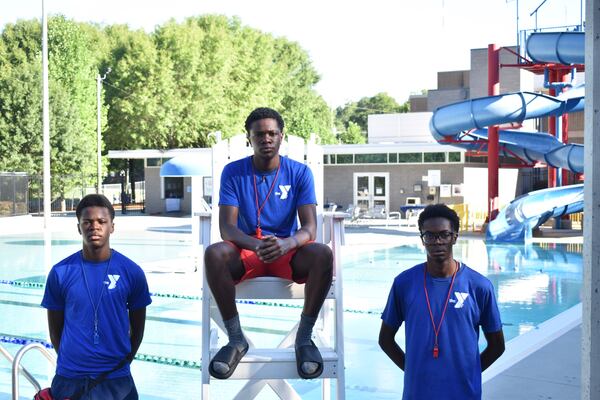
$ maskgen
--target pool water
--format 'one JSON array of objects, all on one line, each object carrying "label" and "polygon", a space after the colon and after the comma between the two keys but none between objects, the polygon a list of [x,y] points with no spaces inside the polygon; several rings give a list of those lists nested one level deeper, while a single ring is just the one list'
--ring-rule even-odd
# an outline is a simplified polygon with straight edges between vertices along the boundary
[{"label": "pool water", "polygon": [[[168,399],[199,398],[201,338],[200,301],[201,274],[193,271],[194,253],[189,243],[174,235],[156,236],[142,232],[112,237],[112,246],[134,260],[146,270],[151,292],[155,294],[152,305],[148,309],[145,337],[139,352],[140,359],[133,363],[132,370],[142,399]],[[532,329],[539,324],[579,303],[582,281],[582,245],[486,245],[482,240],[459,240],[454,250],[455,257],[488,277],[494,283],[507,341]],[[377,343],[381,313],[394,277],[404,270],[423,261],[426,256],[421,246],[412,244],[395,247],[379,248],[367,245],[343,247],[344,313],[346,383],[346,399],[398,399],[402,392],[402,374],[379,348]],[[5,341],[1,344],[14,354],[20,345],[5,343],[11,338],[47,340],[46,312],[39,305],[43,292],[42,284],[46,273],[45,263],[51,265],[81,248],[78,235],[54,234],[51,239],[51,255],[44,251],[44,238],[39,235],[19,235],[0,237],[0,338]],[[291,302],[292,308],[257,305],[239,305],[240,315],[246,333],[259,345],[275,344],[299,318],[300,304]],[[22,364],[44,385],[48,385],[53,373],[47,362],[37,353],[29,352]],[[320,381],[295,381],[291,383],[304,399],[320,399]],[[232,390],[243,385],[238,381],[218,381],[211,385],[214,398],[231,399]],[[10,364],[0,357],[0,399],[10,399]],[[32,398],[33,390],[25,379],[21,377],[21,398]],[[276,397],[266,390],[260,398],[270,399]],[[22,282],[33,283],[28,288]],[[404,340],[401,331],[397,339]],[[405,241],[399,236],[398,243]]]}]

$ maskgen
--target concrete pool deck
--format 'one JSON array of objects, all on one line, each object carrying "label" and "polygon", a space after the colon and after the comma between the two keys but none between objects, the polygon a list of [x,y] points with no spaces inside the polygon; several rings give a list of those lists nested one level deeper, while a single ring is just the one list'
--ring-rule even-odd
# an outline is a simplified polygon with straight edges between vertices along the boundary
[{"label": "concrete pool deck", "polygon": [[500,374],[483,384],[483,399],[490,400],[503,400],[507,399],[516,400],[548,399],[557,400],[575,400],[580,398],[581,386],[581,325],[578,325],[549,343],[535,351]]},{"label": "concrete pool deck", "polygon": [[[581,306],[578,305],[535,329],[510,341],[507,346],[507,351],[484,375],[483,398],[492,400],[507,399],[540,399],[567,400],[576,399],[580,397],[581,333]],[[181,218],[156,216],[122,215],[117,211],[115,222],[115,235],[126,234],[127,232],[144,230],[150,235],[175,235],[179,240],[192,242],[191,235],[185,233],[190,231],[190,218]],[[416,227],[383,227],[353,226],[346,229],[345,240],[346,246],[393,246],[410,243],[420,243]],[[43,218],[39,217],[24,216],[18,217],[0,218],[0,235],[39,233],[43,231]],[[51,218],[51,231],[77,235],[75,216],[71,214]],[[560,232],[553,232],[549,235],[534,238],[536,242],[583,243],[583,237],[575,232],[568,232],[559,238],[555,237]],[[475,232],[464,232],[461,237],[482,238],[482,234]]]}]

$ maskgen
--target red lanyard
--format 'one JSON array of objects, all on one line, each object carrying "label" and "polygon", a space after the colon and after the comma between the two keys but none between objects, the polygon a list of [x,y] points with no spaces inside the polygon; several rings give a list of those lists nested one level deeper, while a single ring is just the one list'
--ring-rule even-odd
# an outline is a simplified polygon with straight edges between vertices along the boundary
[{"label": "red lanyard", "polygon": [[280,158],[279,163],[275,177],[267,194],[264,200],[259,208],[259,205],[257,183],[256,178],[256,174],[254,170],[253,160],[251,160],[253,173],[254,183],[255,201],[257,212],[256,238],[262,239],[262,231],[260,225],[260,218],[261,212],[271,194],[273,190],[279,174],[280,170],[281,162]]},{"label": "red lanyard", "polygon": [[438,325],[436,326],[431,308],[426,285],[426,277],[427,273],[426,266],[424,268],[424,290],[427,304],[435,336],[435,340],[433,350],[433,358],[438,358],[439,354],[438,339],[438,335],[442,325],[445,315],[446,310],[448,305],[454,282],[459,266],[458,261],[456,264],[456,268],[452,276],[451,284],[450,285],[442,314]]}]

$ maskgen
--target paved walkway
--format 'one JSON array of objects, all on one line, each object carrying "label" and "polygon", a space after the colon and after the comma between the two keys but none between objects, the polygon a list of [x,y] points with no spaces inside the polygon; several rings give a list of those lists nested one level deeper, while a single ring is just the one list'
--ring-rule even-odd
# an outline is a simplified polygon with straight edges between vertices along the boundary
[{"label": "paved walkway", "polygon": [[538,399],[553,400],[576,400],[580,398],[581,372],[581,324],[533,353],[490,380],[483,385],[483,400],[534,400]]}]

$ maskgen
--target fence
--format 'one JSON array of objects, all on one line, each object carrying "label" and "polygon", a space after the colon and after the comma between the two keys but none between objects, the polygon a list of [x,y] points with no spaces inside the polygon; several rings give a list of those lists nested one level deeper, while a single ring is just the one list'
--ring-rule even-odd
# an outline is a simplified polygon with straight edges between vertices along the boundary
[{"label": "fence", "polygon": [[461,203],[457,204],[447,205],[451,208],[458,214],[460,221],[460,231],[479,231],[482,227],[485,222],[487,213],[486,211],[478,210],[473,208],[469,208],[468,204]]},{"label": "fence", "polygon": [[[0,173],[0,217],[43,213],[44,209],[43,198],[43,178],[38,175],[28,175],[24,173]],[[96,192],[96,175],[65,175],[63,176],[53,176],[52,181],[54,196],[51,200],[51,212],[67,212],[75,210],[80,199],[85,195]],[[125,196],[122,196],[122,183],[102,184],[101,192],[114,204],[121,204],[122,199],[127,199],[129,209],[144,209],[145,197],[145,181],[134,182],[133,189],[136,195],[133,195],[131,188],[125,186]],[[69,188],[62,197],[56,196],[56,187],[59,183]],[[135,198],[136,204],[129,204],[131,198]]]},{"label": "fence", "polygon": [[[477,231],[481,230],[483,225],[486,221],[487,211],[477,210],[469,207],[467,204],[462,203],[460,204],[447,205],[457,213],[460,219],[460,231]],[[583,218],[584,212],[574,213],[569,215],[568,218],[571,222],[571,229],[575,229],[579,230],[583,229]]]},{"label": "fence", "polygon": [[0,173],[0,216],[10,216],[23,215],[28,213],[28,191],[29,177],[24,173]]},{"label": "fence", "polygon": [[[63,212],[74,211],[80,199],[84,196],[91,193],[95,193],[95,189],[96,175],[91,175],[87,176],[82,174],[80,175],[68,175],[52,176],[52,188],[53,196],[51,200],[51,212]],[[36,214],[40,214],[44,212],[43,195],[43,177],[39,175],[33,175],[29,177],[29,213]],[[56,194],[56,188],[58,185],[68,187],[63,196]]]},{"label": "fence", "polygon": [[574,213],[569,215],[569,219],[570,219],[572,225],[571,228],[573,229],[577,229],[582,230],[583,228],[583,221],[584,215],[583,211],[578,213]]}]

